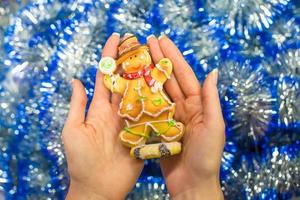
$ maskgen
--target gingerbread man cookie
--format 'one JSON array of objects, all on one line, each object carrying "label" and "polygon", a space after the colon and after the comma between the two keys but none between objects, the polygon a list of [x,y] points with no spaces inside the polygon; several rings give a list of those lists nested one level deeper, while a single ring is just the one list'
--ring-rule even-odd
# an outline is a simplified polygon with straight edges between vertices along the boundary
[{"label": "gingerbread man cookie", "polygon": [[[184,133],[184,125],[173,118],[175,110],[175,104],[169,98],[163,89],[163,85],[170,76],[172,72],[172,63],[168,58],[164,58],[154,65],[150,55],[148,46],[140,44],[137,38],[133,35],[126,35],[122,38],[118,48],[118,58],[116,61],[109,57],[102,58],[99,64],[100,71],[105,74],[104,81],[105,86],[112,92],[122,94],[122,99],[119,106],[118,114],[125,120],[125,126],[119,135],[121,142],[126,146],[131,148],[130,155],[140,159],[158,158],[171,155],[177,154],[181,152],[181,143],[179,142]],[[119,65],[123,70],[123,74],[114,74],[114,72]],[[159,141],[159,143],[151,143],[151,141]]]}]

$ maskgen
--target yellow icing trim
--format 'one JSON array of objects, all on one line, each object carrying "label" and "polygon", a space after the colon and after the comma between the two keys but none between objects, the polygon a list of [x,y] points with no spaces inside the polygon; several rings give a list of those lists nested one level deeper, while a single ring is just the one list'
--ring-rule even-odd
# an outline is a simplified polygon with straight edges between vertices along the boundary
[{"label": "yellow icing trim", "polygon": [[184,128],[184,126],[181,126],[181,127],[177,125],[177,123],[174,125],[180,130],[180,134],[176,135],[172,137],[167,137],[162,134],[161,137],[165,139],[166,141],[170,141],[173,140],[173,139],[178,137],[183,134]]},{"label": "yellow icing trim", "polygon": [[[171,102],[169,98],[166,95],[163,90],[161,90],[158,92],[162,95],[163,99],[167,101],[170,105],[165,107],[158,112],[157,113],[153,113],[145,109],[145,104],[142,98],[142,101],[141,99],[142,108],[139,114],[135,118],[130,116],[130,115],[126,113],[122,114],[120,111],[120,109],[119,110],[118,112],[119,116],[124,117],[122,118],[126,117],[131,120],[134,121],[138,121],[142,115],[143,113],[147,114],[152,117],[157,117],[162,113],[165,111],[169,110],[176,104],[172,102]],[[138,87],[137,91],[139,96],[144,97],[144,96],[141,91],[141,80],[138,80]],[[128,86],[129,82],[127,82],[125,91],[123,96],[126,96],[128,90]],[[123,107],[122,106],[123,102],[123,97],[122,99],[119,106],[120,106],[119,108]]]},{"label": "yellow icing trim", "polygon": [[173,120],[168,120],[168,128],[165,130],[161,132],[157,131],[155,131],[155,133],[158,137],[159,136],[165,133],[172,127],[176,125],[176,120],[172,119]]},{"label": "yellow icing trim", "polygon": [[153,123],[158,123],[167,122],[170,120],[159,120],[155,121],[149,121],[140,123],[127,126],[129,128],[130,128],[142,125],[146,125],[151,127],[150,124]]},{"label": "yellow icing trim", "polygon": [[[128,113],[122,114],[120,111],[121,106],[122,108],[123,101],[123,97],[122,99],[119,105],[119,109],[118,112],[119,116],[123,117],[123,118],[127,117],[129,119],[133,121],[138,121],[141,116],[142,116],[144,109],[145,105],[144,107],[144,101],[141,101],[142,107],[141,111],[140,112],[137,116],[137,117],[134,118],[127,114]],[[138,86],[139,88],[138,93],[141,97],[142,95],[140,90],[141,88],[141,84],[139,79],[138,81]],[[129,82],[127,82],[125,91],[123,95],[124,96],[122,97],[126,96],[128,89]]]},{"label": "yellow icing trim", "polygon": [[144,139],[142,136],[138,141],[134,142],[130,140],[123,138],[123,135],[121,135],[121,140],[126,143],[126,142],[134,146],[135,145],[139,144],[143,139],[144,141]]}]

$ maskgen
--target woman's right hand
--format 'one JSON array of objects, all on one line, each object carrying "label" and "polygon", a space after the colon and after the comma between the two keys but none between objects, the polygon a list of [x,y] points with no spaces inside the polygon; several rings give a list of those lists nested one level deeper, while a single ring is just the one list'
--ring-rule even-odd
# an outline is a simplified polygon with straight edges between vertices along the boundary
[{"label": "woman's right hand", "polygon": [[171,40],[164,35],[158,40],[154,37],[147,38],[153,61],[158,62],[161,58],[166,57],[172,61],[174,69],[174,74],[165,84],[165,89],[171,98],[176,104],[175,120],[182,122],[186,125],[186,131],[183,140],[183,150],[181,154],[174,156],[161,159],[160,164],[167,187],[172,199],[200,199],[211,200],[223,199],[223,195],[221,189],[219,181],[219,173],[223,149],[225,141],[225,127],[218,95],[217,86],[217,69],[209,74],[204,83],[202,88],[191,68],[185,60],[180,52]]}]

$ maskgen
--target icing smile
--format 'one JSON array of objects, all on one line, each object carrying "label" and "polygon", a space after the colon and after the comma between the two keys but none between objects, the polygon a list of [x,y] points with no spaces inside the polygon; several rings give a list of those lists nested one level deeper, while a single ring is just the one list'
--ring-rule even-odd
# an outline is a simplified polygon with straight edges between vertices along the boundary
[{"label": "icing smile", "polygon": [[131,68],[138,69],[141,67],[141,64],[134,66]]}]

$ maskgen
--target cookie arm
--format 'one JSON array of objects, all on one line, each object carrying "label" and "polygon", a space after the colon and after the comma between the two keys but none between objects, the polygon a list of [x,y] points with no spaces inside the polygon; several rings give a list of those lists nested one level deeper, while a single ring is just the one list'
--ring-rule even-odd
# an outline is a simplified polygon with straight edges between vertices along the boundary
[{"label": "cookie arm", "polygon": [[159,82],[163,84],[167,79],[169,79],[172,72],[173,68],[171,61],[167,58],[163,58],[156,64],[154,69],[152,70],[151,74],[154,79]]},{"label": "cookie arm", "polygon": [[123,94],[125,90],[126,86],[126,80],[123,78],[118,75],[120,74],[116,74],[108,75],[106,74],[104,77],[104,85],[113,93],[118,93]]}]

